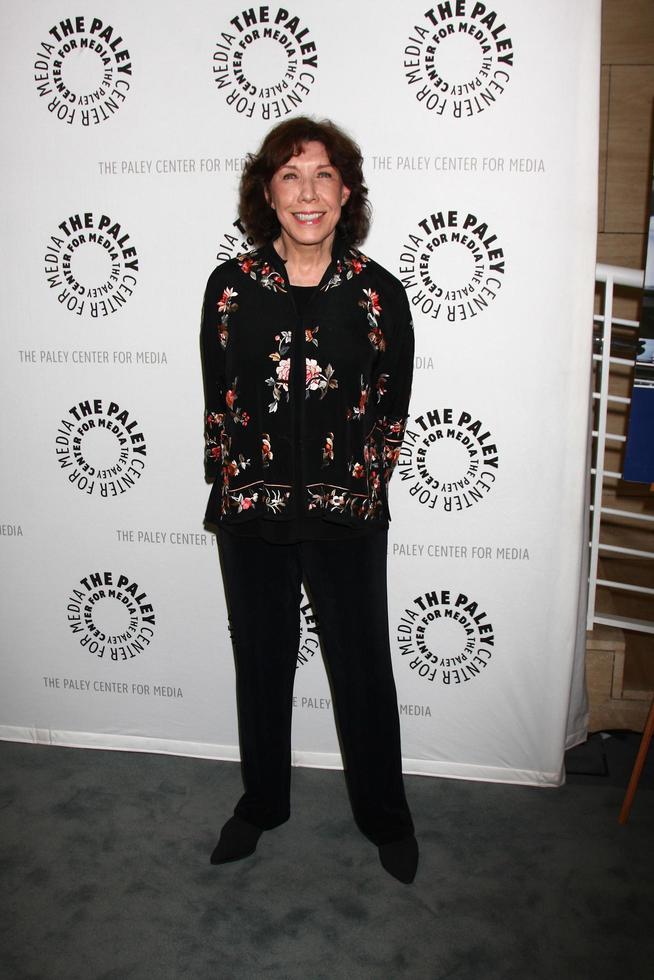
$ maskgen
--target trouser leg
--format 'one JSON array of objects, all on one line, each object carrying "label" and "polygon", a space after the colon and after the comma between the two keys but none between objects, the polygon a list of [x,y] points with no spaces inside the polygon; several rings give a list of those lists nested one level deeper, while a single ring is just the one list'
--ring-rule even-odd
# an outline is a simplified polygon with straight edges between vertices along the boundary
[{"label": "trouser leg", "polygon": [[388,632],[386,558],[387,534],[383,532],[346,540],[305,542],[300,545],[303,567],[317,616],[331,683],[348,787],[355,819],[363,833],[377,845],[403,839],[413,834],[413,825],[403,787],[399,719]]},{"label": "trouser leg", "polygon": [[299,642],[301,573],[297,545],[273,545],[261,539],[240,537],[221,531],[220,536],[222,566],[234,647],[242,772],[245,792],[236,807],[235,814],[258,827],[269,829],[287,820],[290,812],[291,736],[292,696]]}]

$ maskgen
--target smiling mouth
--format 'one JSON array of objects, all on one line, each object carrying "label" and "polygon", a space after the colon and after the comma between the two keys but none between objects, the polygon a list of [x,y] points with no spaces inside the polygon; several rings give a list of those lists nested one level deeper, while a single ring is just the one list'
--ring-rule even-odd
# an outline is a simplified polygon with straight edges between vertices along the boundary
[{"label": "smiling mouth", "polygon": [[293,214],[294,218],[303,224],[314,224],[322,218],[325,212],[300,212]]}]

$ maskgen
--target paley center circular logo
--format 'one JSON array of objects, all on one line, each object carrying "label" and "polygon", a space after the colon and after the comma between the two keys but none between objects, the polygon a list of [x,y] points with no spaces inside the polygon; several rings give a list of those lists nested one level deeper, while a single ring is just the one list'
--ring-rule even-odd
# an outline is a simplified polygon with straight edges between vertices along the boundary
[{"label": "paley center circular logo", "polygon": [[493,658],[495,641],[494,629],[487,612],[472,598],[464,593],[435,589],[420,595],[407,604],[398,621],[395,634],[397,652],[405,664],[427,684],[454,686],[469,682],[482,674]]},{"label": "paley center circular logo", "polygon": [[148,595],[138,583],[122,572],[106,571],[93,571],[86,576],[72,589],[67,601],[67,619],[69,627],[83,648],[99,659],[116,662],[131,660],[141,654],[152,641],[155,634],[155,612]]},{"label": "paley center circular logo", "polygon": [[399,275],[415,310],[430,319],[455,323],[469,321],[484,312],[496,297],[504,282],[505,270],[504,250],[496,234],[485,219],[474,213],[464,210],[449,210],[433,213],[420,219],[403,243],[399,260]]},{"label": "paley center circular logo", "polygon": [[58,463],[71,485],[86,495],[107,498],[122,495],[140,479],[145,469],[147,454],[147,444],[139,423],[130,411],[116,402],[107,399],[95,398],[80,401],[70,409],[59,422],[55,439],[55,450]]},{"label": "paley center circular logo", "polygon": [[398,482],[405,484],[410,496],[427,509],[449,513],[467,510],[488,495],[496,482],[499,463],[499,455],[493,434],[481,420],[469,412],[445,407],[431,409],[413,417],[407,428],[397,464]]},{"label": "paley center circular logo", "polygon": [[75,16],[63,19],[51,27],[46,38],[40,42],[34,63],[34,80],[39,97],[45,99],[48,111],[64,124],[88,127],[108,120],[120,109],[131,87],[132,71],[131,55],[120,31],[104,19],[96,17]]},{"label": "paley center circular logo", "polygon": [[435,116],[458,119],[477,115],[494,105],[510,81],[514,62],[514,51],[509,29],[503,17],[488,4],[471,0],[452,0],[434,4],[411,29],[405,41],[403,67],[408,86],[419,103]]},{"label": "paley center circular logo", "polygon": [[249,236],[240,218],[237,218],[233,223],[231,229],[222,234],[216,254],[216,260],[220,262],[225,262],[234,257],[247,252],[255,247],[254,239]]},{"label": "paley center circular logo", "polygon": [[139,268],[139,257],[128,232],[123,224],[106,214],[88,211],[71,215],[59,224],[57,232],[51,235],[45,250],[44,269],[48,287],[56,292],[58,302],[74,315],[89,316],[94,319],[109,316],[124,306],[136,287]]},{"label": "paley center circular logo", "polygon": [[229,21],[215,40],[213,55],[213,78],[216,87],[228,105],[245,118],[253,118],[273,121],[284,117],[296,109],[310,92],[315,82],[318,65],[318,51],[308,26],[296,15],[283,7],[262,5],[237,12]]}]

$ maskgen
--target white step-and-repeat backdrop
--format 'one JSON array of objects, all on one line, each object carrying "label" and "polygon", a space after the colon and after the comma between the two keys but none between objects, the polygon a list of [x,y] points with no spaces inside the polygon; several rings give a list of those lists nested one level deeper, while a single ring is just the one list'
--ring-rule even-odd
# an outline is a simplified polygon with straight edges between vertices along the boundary
[{"label": "white step-and-repeat backdrop", "polygon": [[[407,439],[391,487],[390,622],[407,772],[544,784],[560,782],[563,749],[584,736],[583,643],[579,615],[586,538],[584,504],[595,232],[600,0],[522,0],[380,3],[306,0],[292,5],[166,0],[158,2],[34,0],[5,8],[3,38],[3,354],[1,367],[3,626],[0,738],[230,758],[238,758],[232,659],[215,540],[201,525],[208,490],[202,471],[202,392],[198,337],[203,288],[212,266],[248,247],[235,210],[242,161],[271,125],[294,112],[334,118],[362,145],[375,222],[365,250],[403,280],[416,317],[416,372]],[[294,746],[298,764],[340,766],[330,699],[311,610],[305,605],[295,689]]]}]

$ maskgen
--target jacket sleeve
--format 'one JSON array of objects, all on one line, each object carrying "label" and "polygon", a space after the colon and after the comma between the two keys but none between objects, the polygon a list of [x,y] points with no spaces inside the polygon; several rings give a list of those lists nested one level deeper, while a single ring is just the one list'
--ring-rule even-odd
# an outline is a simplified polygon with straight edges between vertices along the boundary
[{"label": "jacket sleeve", "polygon": [[201,348],[204,384],[204,430],[205,442],[204,461],[206,478],[213,481],[220,471],[222,460],[222,448],[226,410],[225,395],[225,332],[222,327],[219,306],[220,294],[215,285],[215,278],[211,276],[207,285],[204,298],[201,328]]},{"label": "jacket sleeve", "polygon": [[390,479],[399,456],[408,417],[408,409],[412,382],[414,359],[414,333],[409,304],[403,288],[398,281],[392,293],[392,300],[386,299],[388,307],[386,321],[383,326],[384,344],[378,360],[375,381],[377,404],[377,427],[383,438],[383,471],[386,482]]}]

